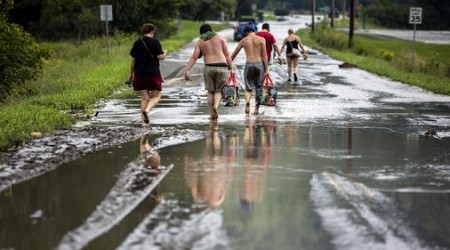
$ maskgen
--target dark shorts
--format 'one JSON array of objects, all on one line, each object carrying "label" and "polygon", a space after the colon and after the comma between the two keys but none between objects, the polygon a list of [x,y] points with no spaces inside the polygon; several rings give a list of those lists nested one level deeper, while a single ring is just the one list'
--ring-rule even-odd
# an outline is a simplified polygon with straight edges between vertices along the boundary
[{"label": "dark shorts", "polygon": [[252,63],[247,62],[245,65],[244,71],[245,91],[250,91],[254,90],[258,88],[263,85],[262,84],[264,79],[264,74],[265,70],[264,65],[262,62],[258,62]]},{"label": "dark shorts", "polygon": [[162,83],[163,81],[161,75],[156,75],[158,76],[140,77],[136,77],[136,75],[133,79],[133,87],[134,91],[147,90],[157,90],[162,91]]}]

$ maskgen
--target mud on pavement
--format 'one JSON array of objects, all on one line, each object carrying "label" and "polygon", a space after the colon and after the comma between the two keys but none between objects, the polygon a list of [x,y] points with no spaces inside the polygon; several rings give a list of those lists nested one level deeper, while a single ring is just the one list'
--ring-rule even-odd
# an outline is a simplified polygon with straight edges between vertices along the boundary
[{"label": "mud on pavement", "polygon": [[[181,129],[177,128],[140,127],[137,123],[130,123],[128,120],[125,125],[109,124],[94,124],[89,122],[83,126],[74,126],[68,129],[55,131],[49,135],[26,143],[24,146],[4,154],[0,160],[0,192],[11,186],[33,178],[55,169],[62,164],[75,160],[88,153],[116,146],[126,142],[132,141],[137,139],[148,133],[160,133],[162,137],[170,137],[182,133]],[[179,62],[167,60],[161,66],[165,76],[165,85],[173,87],[177,85],[190,86],[199,84],[200,77],[194,77],[196,80],[188,82],[181,80],[184,73],[182,69],[184,65]],[[198,65],[191,70],[194,76],[200,70]]]}]

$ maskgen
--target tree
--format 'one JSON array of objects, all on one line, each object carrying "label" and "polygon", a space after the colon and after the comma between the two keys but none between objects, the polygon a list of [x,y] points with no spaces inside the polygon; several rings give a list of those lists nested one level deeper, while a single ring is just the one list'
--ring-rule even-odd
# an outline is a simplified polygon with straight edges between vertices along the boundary
[{"label": "tree", "polygon": [[0,90],[0,100],[5,100],[5,97],[9,94],[12,89],[30,79],[36,78],[41,71],[42,65],[42,58],[45,54],[43,49],[37,44],[32,36],[28,33],[23,31],[23,29],[20,25],[7,23],[8,14],[13,5],[13,0],[2,0],[0,6]]}]

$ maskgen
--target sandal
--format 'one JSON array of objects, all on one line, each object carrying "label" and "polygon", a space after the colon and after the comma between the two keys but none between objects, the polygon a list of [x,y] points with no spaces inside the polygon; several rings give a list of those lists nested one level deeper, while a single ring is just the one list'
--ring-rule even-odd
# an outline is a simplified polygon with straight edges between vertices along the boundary
[{"label": "sandal", "polygon": [[142,114],[144,118],[143,121],[145,124],[149,124],[149,120],[148,115],[146,111],[142,111]]}]

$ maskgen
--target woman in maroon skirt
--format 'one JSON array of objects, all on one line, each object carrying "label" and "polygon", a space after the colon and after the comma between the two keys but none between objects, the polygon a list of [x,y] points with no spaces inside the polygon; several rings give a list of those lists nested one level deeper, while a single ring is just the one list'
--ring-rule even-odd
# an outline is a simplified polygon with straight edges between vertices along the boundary
[{"label": "woman in maroon skirt", "polygon": [[134,42],[133,46],[130,52],[131,57],[132,57],[130,69],[130,79],[132,82],[134,91],[139,91],[141,94],[141,118],[143,126],[147,126],[149,122],[148,112],[156,105],[157,105],[161,97],[162,85],[163,81],[159,67],[159,60],[163,59],[167,54],[167,50],[162,50],[162,47],[159,41],[153,37],[155,31],[155,27],[152,23],[147,23],[142,26],[143,37]]}]

